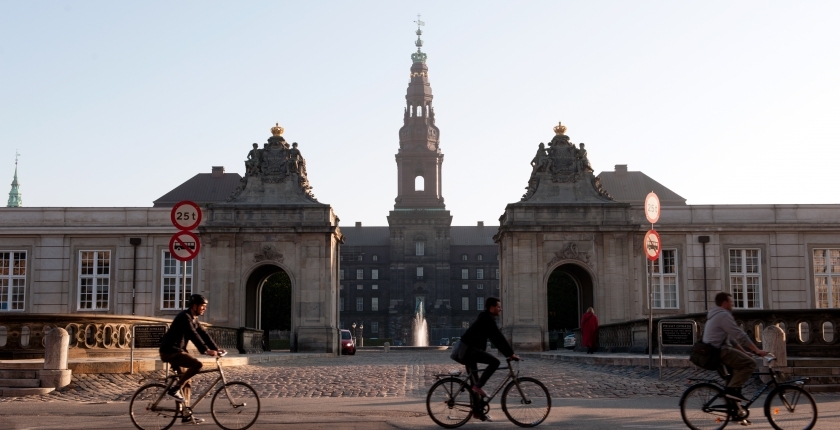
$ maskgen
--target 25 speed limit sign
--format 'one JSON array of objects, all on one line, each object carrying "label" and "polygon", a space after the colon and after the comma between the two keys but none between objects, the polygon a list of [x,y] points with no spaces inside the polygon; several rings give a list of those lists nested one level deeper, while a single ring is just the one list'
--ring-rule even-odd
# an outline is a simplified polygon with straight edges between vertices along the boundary
[{"label": "25 speed limit sign", "polygon": [[193,230],[200,224],[202,217],[201,211],[198,205],[191,201],[181,201],[172,208],[171,215],[171,221],[176,228],[180,230]]}]

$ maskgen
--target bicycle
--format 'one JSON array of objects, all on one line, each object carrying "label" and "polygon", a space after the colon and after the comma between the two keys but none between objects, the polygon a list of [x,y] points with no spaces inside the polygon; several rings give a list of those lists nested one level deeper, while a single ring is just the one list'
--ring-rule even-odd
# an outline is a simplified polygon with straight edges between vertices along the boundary
[{"label": "bicycle", "polygon": [[192,406],[176,402],[173,398],[167,396],[167,391],[175,382],[179,376],[177,369],[172,367],[172,373],[165,378],[164,383],[155,382],[145,385],[137,390],[130,401],[130,414],[132,422],[139,430],[164,430],[170,428],[178,417],[191,417],[193,410],[216,385],[222,383],[213,395],[211,402],[211,415],[218,426],[227,430],[245,430],[256,422],[260,412],[260,400],[258,394],[249,384],[239,381],[227,382],[219,359],[227,354],[222,353],[216,356],[216,369],[202,370],[199,374],[219,372],[219,376],[205,391],[198,396]]},{"label": "bicycle", "polygon": [[508,369],[508,374],[488,398],[484,399],[472,392],[471,388],[474,383],[474,376],[469,373],[462,376],[463,372],[454,370],[446,374],[435,374],[436,381],[428,391],[426,402],[428,414],[435,423],[445,428],[456,428],[466,423],[472,416],[473,406],[477,401],[486,415],[489,411],[489,404],[504,386],[501,398],[501,407],[508,419],[519,427],[534,427],[546,420],[551,408],[551,399],[547,388],[538,380],[528,377],[519,377],[519,369],[511,365],[511,360],[507,360],[507,366],[498,369]]},{"label": "bicycle", "polygon": [[[773,428],[777,430],[796,429],[808,430],[813,428],[817,420],[817,408],[814,398],[802,387],[809,378],[800,378],[779,382],[783,373],[771,368],[769,372],[754,372],[752,377],[771,376],[770,380],[742,406],[739,402],[724,397],[724,386],[715,380],[705,379],[689,379],[689,381],[703,381],[688,387],[681,397],[679,402],[682,419],[692,430],[722,429],[732,420],[740,421],[744,425],[749,425],[749,408],[771,385],[775,386],[769,393],[764,403],[764,413]],[[766,358],[768,367],[775,358],[768,354]],[[724,378],[728,381],[730,376],[727,372]]]}]

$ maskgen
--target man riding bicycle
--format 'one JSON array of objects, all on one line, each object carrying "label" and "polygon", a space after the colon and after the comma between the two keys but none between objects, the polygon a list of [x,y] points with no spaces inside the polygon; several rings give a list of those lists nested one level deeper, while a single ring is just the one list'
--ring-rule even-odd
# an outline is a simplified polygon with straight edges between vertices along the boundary
[{"label": "man riding bicycle", "polygon": [[[481,312],[476,319],[462,336],[460,342],[458,355],[459,361],[464,364],[472,375],[477,375],[477,363],[487,364],[486,370],[481,374],[480,378],[472,387],[472,391],[480,397],[489,397],[482,388],[499,366],[501,361],[486,351],[488,338],[508,360],[517,360],[521,359],[515,354],[496,324],[495,317],[499,316],[502,309],[500,300],[495,297],[488,297],[485,301],[485,311]],[[474,402],[473,416],[484,421],[492,421],[489,415],[484,414],[481,402]]]},{"label": "man riding bicycle", "polygon": [[[180,377],[167,393],[180,403],[186,402],[185,395],[188,399],[190,390],[189,379],[198,373],[202,367],[202,363],[187,352],[187,342],[191,341],[202,354],[213,356],[224,354],[225,350],[219,348],[210,336],[203,328],[197,318],[205,313],[209,301],[202,294],[192,294],[189,299],[187,308],[176,316],[164,336],[159,350],[162,361],[180,369]],[[187,416],[182,419],[184,423],[194,422],[199,423],[205,420],[192,416]]]},{"label": "man riding bicycle", "polygon": [[703,342],[711,345],[716,348],[720,348],[720,359],[721,363],[729,366],[732,370],[732,375],[725,388],[725,396],[736,401],[748,401],[741,393],[741,388],[751,376],[756,369],[756,363],[747,353],[742,346],[747,346],[754,354],[764,357],[768,352],[759,349],[748,337],[746,333],[737,325],[731,313],[734,305],[731,293],[721,292],[714,297],[716,306],[709,310],[703,336]]}]

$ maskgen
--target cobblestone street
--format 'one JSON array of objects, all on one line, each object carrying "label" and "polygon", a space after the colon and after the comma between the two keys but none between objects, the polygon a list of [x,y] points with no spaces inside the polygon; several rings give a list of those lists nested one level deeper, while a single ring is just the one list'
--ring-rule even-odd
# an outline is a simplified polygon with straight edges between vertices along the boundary
[{"label": "cobblestone street", "polygon": [[[361,351],[354,356],[329,357],[225,368],[228,380],[243,380],[252,385],[263,398],[296,397],[424,397],[436,374],[462,368],[449,359],[449,351],[401,352]],[[686,368],[664,368],[662,380],[656,367],[651,371],[644,367],[575,364],[553,360],[530,358],[521,363],[521,375],[536,377],[548,387],[553,398],[623,398],[633,396],[657,396],[680,397],[688,378],[713,374]],[[126,374],[86,374],[74,375],[71,385],[48,395],[17,398],[0,396],[0,402],[64,401],[85,402],[127,401],[139,386],[162,377],[163,373],[159,371],[132,375]],[[199,392],[216,376],[200,375],[194,379],[194,385]],[[499,383],[506,372],[500,369],[487,385],[492,389]]]}]

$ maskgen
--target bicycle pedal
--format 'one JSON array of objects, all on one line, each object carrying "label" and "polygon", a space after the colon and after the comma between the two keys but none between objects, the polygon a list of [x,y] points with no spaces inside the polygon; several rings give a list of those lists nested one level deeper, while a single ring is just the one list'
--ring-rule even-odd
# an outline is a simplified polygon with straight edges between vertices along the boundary
[{"label": "bicycle pedal", "polygon": [[739,424],[743,426],[750,426],[752,423],[747,419],[745,419],[739,422]]}]

